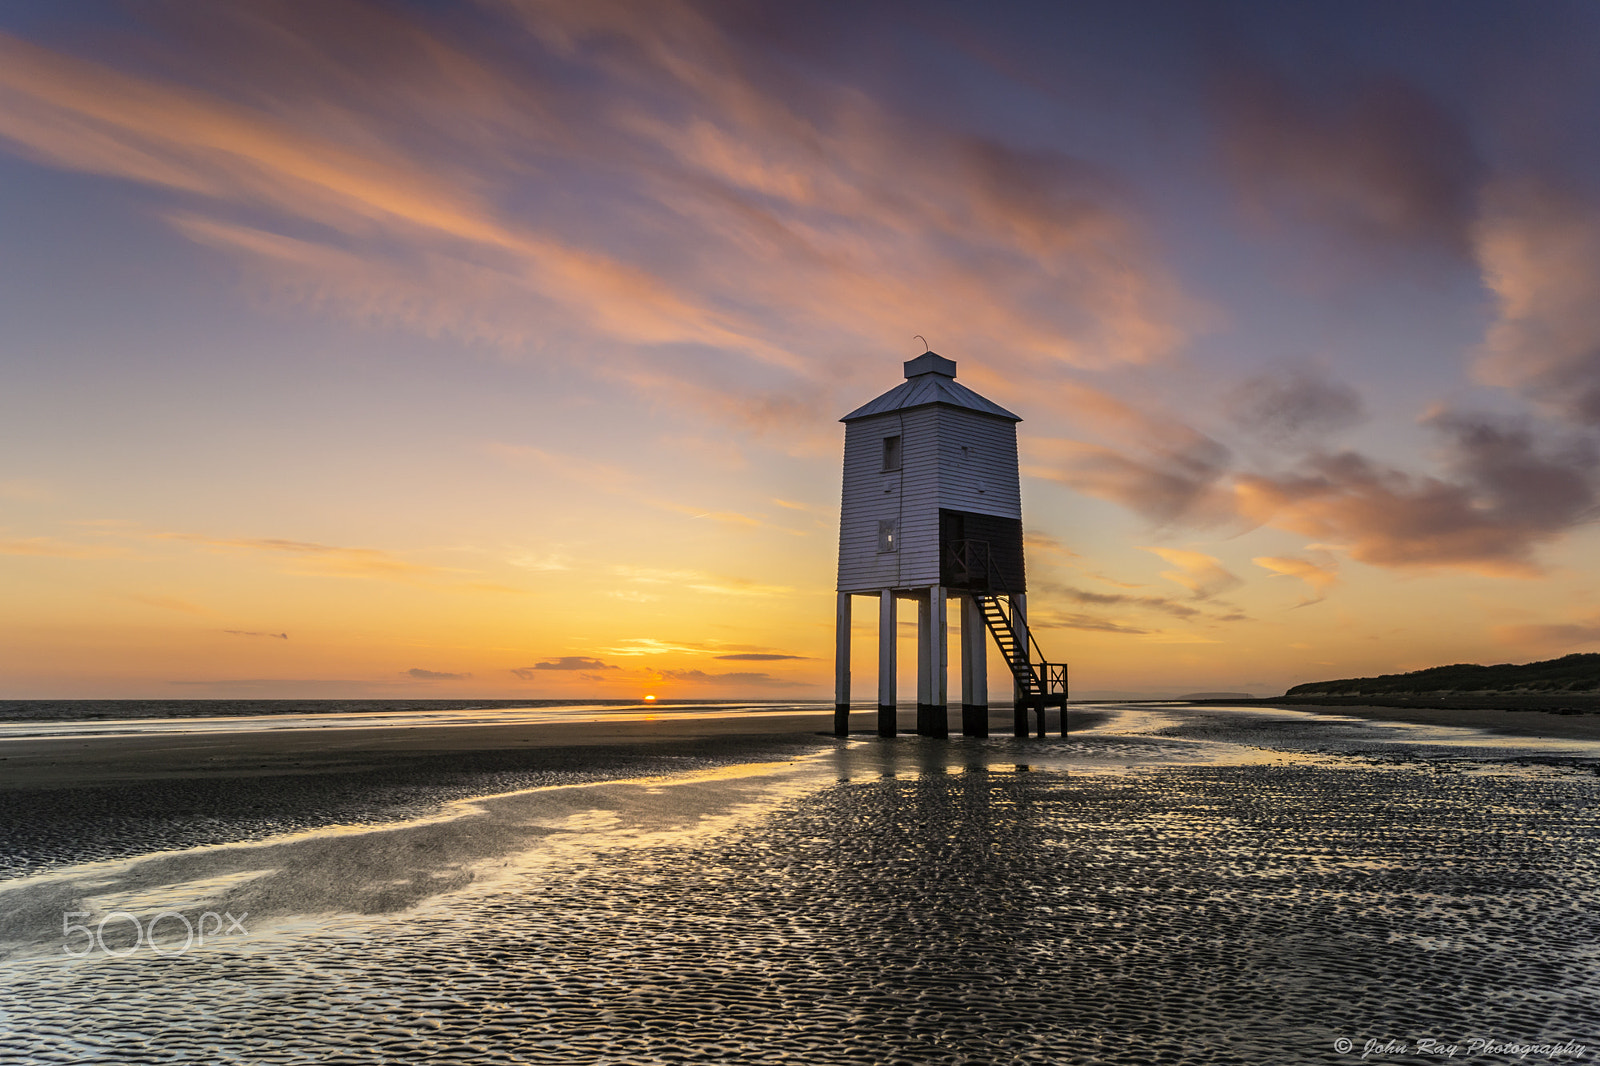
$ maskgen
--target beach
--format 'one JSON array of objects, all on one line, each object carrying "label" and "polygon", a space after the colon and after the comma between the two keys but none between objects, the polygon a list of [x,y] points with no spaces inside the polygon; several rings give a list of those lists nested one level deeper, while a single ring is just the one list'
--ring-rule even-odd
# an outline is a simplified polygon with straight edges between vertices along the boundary
[{"label": "beach", "polygon": [[1380,721],[1393,721],[1479,729],[1503,735],[1600,740],[1600,701],[1591,695],[1554,698],[1547,696],[1459,696],[1429,700],[1424,698],[1380,700],[1375,698],[1345,697],[1304,697],[1239,701],[1204,701],[1209,705],[1291,710]]},{"label": "beach", "polygon": [[[1599,1045],[1600,744],[1283,710],[1139,704],[1084,707],[1072,738],[832,738],[828,713],[627,722],[352,730],[322,737],[147,738],[119,767],[110,740],[4,741],[6,756],[54,785],[4,788],[10,880],[0,881],[2,1061],[513,1062],[1299,1063],[1373,1061],[1439,1061],[1421,1041],[1458,1045],[1458,1062],[1574,1061],[1567,1044]],[[201,945],[185,939],[185,922],[211,933]]]}]

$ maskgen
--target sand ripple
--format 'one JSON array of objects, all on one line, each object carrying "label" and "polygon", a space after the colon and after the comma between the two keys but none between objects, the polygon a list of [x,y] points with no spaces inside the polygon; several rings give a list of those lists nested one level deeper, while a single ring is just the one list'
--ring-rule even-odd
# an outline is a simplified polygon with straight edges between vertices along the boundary
[{"label": "sand ripple", "polygon": [[[1303,1063],[1359,1061],[1333,1050],[1336,1039],[1505,1040],[1600,1039],[1600,912],[1596,782],[1588,774],[1475,776],[1413,770],[1289,765],[1182,767],[1110,778],[974,767],[844,783],[787,803],[774,815],[695,844],[618,848],[487,891],[465,891],[413,912],[181,956],[17,966],[6,981],[0,1061],[348,1063],[412,1062],[601,1063]],[[1390,1055],[1381,1062],[1439,1061]]]}]

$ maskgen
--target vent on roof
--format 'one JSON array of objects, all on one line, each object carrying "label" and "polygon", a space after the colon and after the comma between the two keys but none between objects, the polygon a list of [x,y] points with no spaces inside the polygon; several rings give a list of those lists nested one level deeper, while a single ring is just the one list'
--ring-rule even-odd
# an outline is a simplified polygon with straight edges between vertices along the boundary
[{"label": "vent on roof", "polygon": [[926,374],[935,374],[954,379],[956,375],[956,363],[928,350],[920,356],[903,364],[905,377],[909,379]]}]

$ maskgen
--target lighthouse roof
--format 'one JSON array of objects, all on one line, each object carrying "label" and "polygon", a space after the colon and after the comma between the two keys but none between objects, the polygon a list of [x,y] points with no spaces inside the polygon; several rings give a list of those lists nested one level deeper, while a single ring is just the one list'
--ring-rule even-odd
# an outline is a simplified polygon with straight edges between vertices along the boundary
[{"label": "lighthouse roof", "polygon": [[906,381],[843,417],[840,421],[849,422],[875,415],[934,404],[963,408],[1018,422],[1021,418],[955,381],[957,363],[930,351],[904,364]]}]

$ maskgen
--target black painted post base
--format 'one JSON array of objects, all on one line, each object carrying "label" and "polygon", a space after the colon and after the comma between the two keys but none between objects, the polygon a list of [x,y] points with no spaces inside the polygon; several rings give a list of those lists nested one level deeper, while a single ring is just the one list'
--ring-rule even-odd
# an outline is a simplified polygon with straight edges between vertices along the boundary
[{"label": "black painted post base", "polygon": [[836,704],[834,716],[834,735],[840,737],[849,736],[849,715],[850,709],[848,704]]},{"label": "black painted post base", "polygon": [[963,736],[980,737],[988,737],[988,709],[987,705],[962,704],[962,732]]},{"label": "black painted post base", "polygon": [[892,705],[879,705],[877,711],[877,732],[880,737],[893,737],[897,735],[897,708]]},{"label": "black painted post base", "polygon": [[1014,736],[1021,738],[1029,736],[1028,708],[1026,703],[1019,701],[1014,705]]},{"label": "black painted post base", "polygon": [[1037,738],[1044,738],[1048,736],[1046,725],[1047,707],[1044,703],[1040,703],[1037,707]]},{"label": "black painted post base", "polygon": [[919,704],[917,708],[917,732],[919,736],[948,737],[948,717],[947,710],[943,705]]}]

